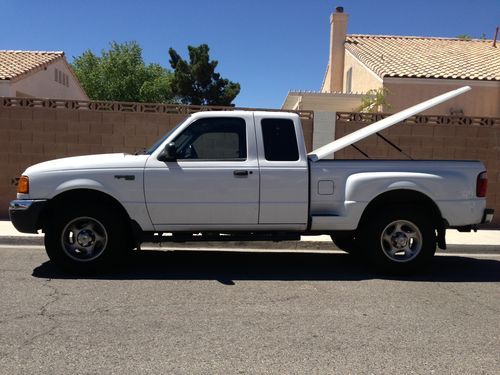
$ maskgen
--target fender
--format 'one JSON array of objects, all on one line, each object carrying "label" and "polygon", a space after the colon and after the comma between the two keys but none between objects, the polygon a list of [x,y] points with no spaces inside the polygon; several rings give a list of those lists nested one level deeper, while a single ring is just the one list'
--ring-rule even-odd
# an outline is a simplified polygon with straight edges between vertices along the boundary
[{"label": "fender", "polygon": [[388,191],[405,189],[420,192],[435,201],[436,192],[430,187],[442,185],[442,177],[433,174],[421,173],[413,173],[409,172],[405,173],[397,172],[365,172],[351,175],[347,178],[346,185],[346,201],[357,202],[369,202],[379,195]]},{"label": "fender", "polygon": [[86,178],[79,178],[68,180],[58,185],[54,190],[54,196],[58,195],[66,191],[76,189],[84,189],[97,190],[112,196],[115,196],[113,191],[111,191],[104,186],[101,182],[92,179]]},{"label": "fender", "polygon": [[[365,172],[353,174],[346,179],[346,206],[366,206],[375,198],[384,193],[396,190],[408,190],[417,192],[426,196],[435,203],[442,216],[450,225],[459,226],[465,222],[462,218],[469,218],[472,212],[481,213],[484,208],[484,201],[473,197],[473,189],[465,183],[468,178],[460,171],[441,170],[436,173],[406,172]],[[481,218],[475,217],[475,221],[480,222]],[[356,216],[356,221],[362,216]]]},{"label": "fender", "polygon": [[76,178],[68,180],[61,183],[54,189],[54,193],[49,199],[54,199],[67,192],[70,192],[74,190],[89,190],[102,193],[114,199],[124,210],[141,230],[153,230],[153,225],[146,210],[146,206],[144,201],[131,202],[123,201],[119,193],[116,189],[111,189],[109,186],[105,185],[99,181],[89,178]]}]

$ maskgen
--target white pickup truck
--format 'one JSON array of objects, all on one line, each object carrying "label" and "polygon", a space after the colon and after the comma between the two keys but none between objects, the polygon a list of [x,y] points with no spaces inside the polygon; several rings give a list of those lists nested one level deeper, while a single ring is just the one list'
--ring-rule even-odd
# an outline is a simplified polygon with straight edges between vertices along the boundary
[{"label": "white pickup truck", "polygon": [[105,269],[145,241],[236,240],[282,240],[299,239],[301,235],[329,234],[339,247],[349,252],[355,252],[386,269],[400,271],[418,270],[431,259],[437,246],[445,248],[445,228],[471,230],[478,224],[491,221],[493,212],[485,207],[487,178],[484,165],[478,161],[379,161],[319,160],[334,151],[400,120],[400,114],[382,124],[373,124],[307,155],[299,116],[293,113],[275,112],[225,111],[194,113],[143,154],[109,154],[66,158],[41,163],[28,168],[19,181],[17,199],[10,203],[10,216],[15,227],[22,232],[45,231],[45,247],[50,259],[60,266],[73,271],[93,271]]}]

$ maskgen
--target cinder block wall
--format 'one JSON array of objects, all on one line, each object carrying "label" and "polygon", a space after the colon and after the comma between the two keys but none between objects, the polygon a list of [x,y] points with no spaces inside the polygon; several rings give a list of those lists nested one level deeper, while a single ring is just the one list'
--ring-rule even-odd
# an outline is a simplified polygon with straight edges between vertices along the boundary
[{"label": "cinder block wall", "polygon": [[[381,132],[382,135],[397,145],[406,153],[415,159],[442,160],[480,160],[486,165],[489,179],[487,202],[488,207],[495,209],[494,226],[500,226],[500,119],[482,119],[483,125],[474,124],[475,120],[461,119],[457,125],[453,119],[441,116],[437,119],[444,124],[435,124],[436,116],[421,116],[406,123],[396,125]],[[408,159],[377,136],[373,136],[355,144],[372,158],[377,159]],[[339,113],[336,120],[336,139],[368,125],[371,121],[350,120],[353,114]],[[351,146],[335,153],[335,159],[365,159],[367,158]]]},{"label": "cinder block wall", "polygon": [[[15,197],[15,179],[29,166],[36,163],[61,157],[113,152],[133,152],[149,146],[192,112],[204,109],[200,107],[179,108],[158,113],[132,112],[113,110],[47,108],[37,108],[30,105],[48,101],[33,99],[23,99],[24,103],[14,106],[5,106],[5,99],[0,104],[0,218],[8,217],[8,202]],[[430,116],[419,116],[409,122],[386,129],[382,134],[416,159],[480,159],[487,166],[489,178],[488,206],[496,209],[495,224],[500,226],[500,119],[480,119],[481,125],[477,125],[477,119],[465,118],[460,121],[466,125],[456,124],[441,115],[438,119],[442,124],[431,123],[437,119]],[[405,159],[402,155],[377,137],[371,137],[356,144],[373,158]],[[337,139],[342,136],[367,125],[378,118],[360,118],[359,114],[337,114],[335,135]],[[302,118],[304,134],[308,151],[312,149],[314,127],[312,114],[306,114]],[[336,153],[335,157],[339,159],[365,159],[355,148],[350,147]],[[59,101],[55,105],[70,107],[79,105],[83,102]],[[83,105],[96,104],[106,107],[116,105],[127,109],[127,105],[108,103],[87,102]]]},{"label": "cinder block wall", "polygon": [[187,115],[182,115],[158,113],[136,113],[28,108],[0,108],[0,217],[7,217],[8,202],[15,197],[15,191],[14,178],[22,173],[24,169],[33,164],[48,160],[70,156],[101,153],[124,152],[132,153],[153,144],[159,137],[167,132]]},{"label": "cinder block wall", "polygon": [[[32,99],[24,99],[15,106],[5,106],[0,97],[0,218],[8,218],[8,202],[15,198],[16,191],[15,180],[28,166],[40,162],[63,157],[90,154],[121,152],[133,153],[143,148],[147,148],[181,121],[190,113],[207,108],[197,107],[173,106],[161,113],[153,113],[82,109],[44,108],[31,108]],[[310,151],[312,145],[313,123],[311,112],[310,117],[302,119],[307,147]],[[79,105],[83,102],[58,101],[57,105]],[[47,103],[50,101],[34,99],[34,104]],[[116,107],[121,106],[130,108],[118,103]],[[106,103],[94,102],[104,106]],[[86,105],[94,103],[86,101]]]}]

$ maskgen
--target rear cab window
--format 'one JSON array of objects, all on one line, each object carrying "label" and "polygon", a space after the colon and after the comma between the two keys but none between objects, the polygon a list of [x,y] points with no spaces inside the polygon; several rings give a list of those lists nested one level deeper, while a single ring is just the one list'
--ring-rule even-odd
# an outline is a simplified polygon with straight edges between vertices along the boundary
[{"label": "rear cab window", "polygon": [[265,159],[269,161],[299,161],[299,152],[294,124],[291,119],[269,118],[267,119],[262,119],[261,124],[263,139]]}]

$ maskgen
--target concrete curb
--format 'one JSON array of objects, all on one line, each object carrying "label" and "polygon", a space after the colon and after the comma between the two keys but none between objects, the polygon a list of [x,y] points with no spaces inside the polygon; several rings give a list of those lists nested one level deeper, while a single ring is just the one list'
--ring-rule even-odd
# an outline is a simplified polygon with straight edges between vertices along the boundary
[{"label": "concrete curb", "polygon": [[[300,241],[283,241],[279,242],[267,241],[239,241],[217,242],[168,242],[160,244],[156,243],[145,243],[141,246],[145,248],[174,249],[256,249],[279,250],[340,250],[332,242],[320,241],[312,241],[302,240]],[[470,244],[448,244],[448,249],[443,251],[438,248],[438,253],[460,253],[483,254],[500,254],[500,245],[486,245],[482,244],[478,245]],[[20,246],[44,246],[44,236],[0,236],[0,245],[9,246],[7,245]]]},{"label": "concrete curb", "polygon": [[42,236],[0,236],[0,245],[17,245],[15,246],[23,245],[30,246],[36,245],[36,246],[40,245],[44,246],[44,237]]},{"label": "concrete curb", "polygon": [[[282,241],[278,242],[268,241],[232,241],[204,242],[200,241],[198,242],[165,242],[161,244],[155,243],[143,243],[142,247],[175,248],[233,248],[272,249],[310,249],[335,250],[339,249],[332,242],[320,241]],[[44,246],[44,236],[0,236],[0,245],[33,246]]]}]

